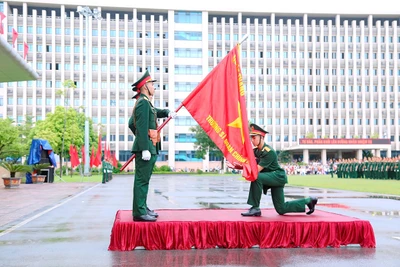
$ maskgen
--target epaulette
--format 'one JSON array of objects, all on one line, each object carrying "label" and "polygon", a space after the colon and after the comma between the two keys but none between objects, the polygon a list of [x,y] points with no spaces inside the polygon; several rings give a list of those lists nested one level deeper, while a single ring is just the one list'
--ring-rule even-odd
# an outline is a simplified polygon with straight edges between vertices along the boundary
[{"label": "epaulette", "polygon": [[266,145],[263,149],[263,151],[269,152],[271,149],[267,146]]}]

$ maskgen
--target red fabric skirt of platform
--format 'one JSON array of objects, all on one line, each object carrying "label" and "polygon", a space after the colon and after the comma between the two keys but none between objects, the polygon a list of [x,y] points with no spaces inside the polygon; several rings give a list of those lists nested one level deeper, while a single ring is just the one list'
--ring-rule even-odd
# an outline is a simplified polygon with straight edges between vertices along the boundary
[{"label": "red fabric skirt of platform", "polygon": [[176,249],[181,250],[195,248],[199,249],[220,248],[250,248],[257,245],[261,248],[292,248],[296,247],[311,248],[338,247],[351,244],[358,244],[362,247],[372,248],[376,246],[373,228],[369,222],[355,218],[323,211],[315,211],[311,216],[296,213],[283,215],[278,215],[274,209],[262,209],[262,217],[244,217],[239,214],[245,210],[231,209],[176,209],[172,210],[158,210],[159,217],[156,222],[133,222],[131,210],[118,210],[116,216],[111,234],[109,250],[114,251],[129,251],[141,246],[148,250],[169,250]]}]

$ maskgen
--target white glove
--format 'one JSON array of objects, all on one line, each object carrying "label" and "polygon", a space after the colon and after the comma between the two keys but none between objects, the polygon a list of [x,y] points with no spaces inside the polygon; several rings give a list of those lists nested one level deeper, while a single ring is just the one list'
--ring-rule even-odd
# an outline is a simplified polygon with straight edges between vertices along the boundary
[{"label": "white glove", "polygon": [[150,161],[151,156],[150,152],[148,150],[144,150],[143,152],[142,150],[142,160],[148,161],[149,159]]},{"label": "white glove", "polygon": [[169,118],[170,116],[173,120],[177,115],[178,114],[174,111],[170,111],[168,115]]}]

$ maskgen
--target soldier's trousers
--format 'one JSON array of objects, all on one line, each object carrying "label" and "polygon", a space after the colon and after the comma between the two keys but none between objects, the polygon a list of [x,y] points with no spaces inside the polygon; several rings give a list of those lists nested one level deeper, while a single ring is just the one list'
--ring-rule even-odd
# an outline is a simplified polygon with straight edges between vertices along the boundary
[{"label": "soldier's trousers", "polygon": [[133,216],[139,216],[147,214],[147,199],[149,183],[157,157],[157,155],[152,155],[149,161],[142,160],[142,153],[136,153],[135,164],[135,174],[133,192],[133,203],[132,210]]},{"label": "soldier's trousers", "polygon": [[284,171],[276,171],[272,172],[259,173],[258,178],[256,181],[251,182],[249,194],[247,203],[253,207],[260,207],[260,202],[263,190],[266,195],[268,189],[271,189],[271,194],[272,200],[274,207],[278,214],[282,215],[286,213],[297,212],[305,212],[306,199],[302,199],[291,201],[285,202],[284,195],[284,188],[286,180],[286,175]]}]

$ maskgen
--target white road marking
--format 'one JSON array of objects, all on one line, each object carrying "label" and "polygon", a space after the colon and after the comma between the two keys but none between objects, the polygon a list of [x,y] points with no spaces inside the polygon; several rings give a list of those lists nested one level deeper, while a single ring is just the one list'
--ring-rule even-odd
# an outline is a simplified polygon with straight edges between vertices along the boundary
[{"label": "white road marking", "polygon": [[392,238],[400,240],[400,237],[394,237]]},{"label": "white road marking", "polygon": [[38,218],[43,215],[59,207],[76,198],[94,188],[102,184],[100,183],[99,183],[90,188],[89,188],[82,192],[60,203],[50,208],[23,221],[16,225],[15,225],[8,229],[0,233],[0,237],[5,235],[25,225],[33,220]]}]

